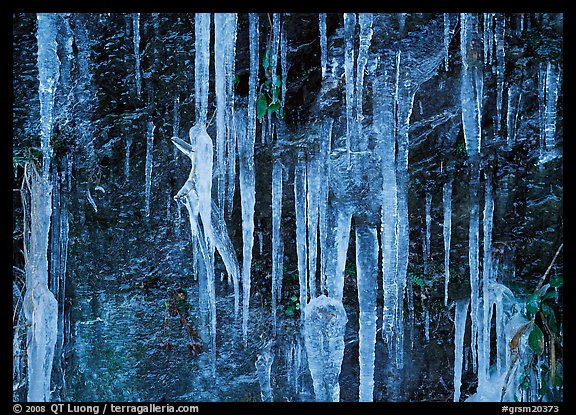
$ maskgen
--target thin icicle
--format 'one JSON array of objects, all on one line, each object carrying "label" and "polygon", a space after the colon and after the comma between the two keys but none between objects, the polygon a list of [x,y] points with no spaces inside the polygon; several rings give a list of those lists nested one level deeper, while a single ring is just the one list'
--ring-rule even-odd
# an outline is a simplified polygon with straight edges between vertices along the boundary
[{"label": "thin icicle", "polygon": [[444,305],[448,306],[448,291],[450,276],[450,259],[452,216],[452,179],[443,185],[443,201],[444,221],[443,225],[444,247],[444,272],[445,276],[444,283]]},{"label": "thin icicle", "polygon": [[359,13],[359,18],[358,18],[360,27],[359,48],[357,61],[356,82],[356,107],[357,133],[357,151],[366,151],[368,148],[368,135],[362,134],[363,111],[362,107],[364,95],[363,91],[364,75],[368,58],[368,53],[370,46],[373,33],[372,25],[373,23],[373,17],[371,13]]},{"label": "thin icicle", "polygon": [[444,16],[444,33],[443,31],[444,39],[444,51],[445,55],[444,60],[444,66],[446,71],[448,71],[449,65],[448,67],[449,61],[449,55],[450,33],[450,14],[448,13],[444,13],[443,18]]},{"label": "thin icicle", "polygon": [[153,122],[149,121],[147,125],[147,144],[146,151],[145,174],[145,217],[149,219],[150,213],[150,200],[151,186],[153,155],[152,157],[153,149],[153,145],[155,126]]},{"label": "thin icicle", "polygon": [[464,339],[466,324],[469,301],[468,299],[463,299],[456,302],[456,307],[454,323],[455,325],[455,332],[454,343],[455,349],[454,354],[455,358],[454,369],[454,402],[460,402],[460,393],[462,372],[463,354]]},{"label": "thin icicle", "polygon": [[497,80],[497,99],[496,103],[497,111],[497,129],[498,133],[497,135],[501,137],[502,105],[503,101],[504,80],[505,74],[505,17],[499,13],[495,17],[495,37]]},{"label": "thin icicle", "polygon": [[140,53],[139,49],[140,41],[140,13],[135,13],[132,15],[133,21],[133,40],[135,60],[135,72],[136,84],[137,98],[140,99],[141,95],[141,90],[142,86],[140,68]]},{"label": "thin icicle", "polygon": [[354,92],[355,86],[354,78],[355,56],[354,41],[355,35],[356,17],[355,13],[344,13],[345,47],[345,55],[344,59],[346,87],[345,91],[346,127],[346,149],[348,156],[348,160],[350,160],[351,143],[355,134],[356,121],[353,115],[355,106]]},{"label": "thin icicle", "polygon": [[299,299],[300,303],[300,309],[302,318],[304,317],[305,309],[308,299],[308,294],[307,253],[306,228],[306,163],[300,156],[295,166],[294,179],[295,213],[296,215],[296,239],[298,266],[300,293]]},{"label": "thin icicle", "polygon": [[281,85],[281,97],[282,105],[285,105],[285,100],[287,88],[287,76],[288,72],[287,61],[287,44],[286,33],[282,28],[280,36],[280,60],[282,76]]},{"label": "thin icicle", "polygon": [[431,231],[431,210],[432,194],[428,191],[425,196],[425,241],[424,248],[425,246],[424,259],[424,272],[426,275],[429,271],[429,261],[431,253],[430,245]]},{"label": "thin icicle", "polygon": [[266,346],[258,356],[255,364],[257,371],[261,394],[261,400],[264,402],[273,402],[274,398],[271,383],[271,370],[274,359],[274,352],[272,348],[272,343],[268,343]]},{"label": "thin icicle", "polygon": [[282,205],[282,164],[279,158],[274,160],[272,175],[272,264],[272,309],[274,325],[276,324],[276,308],[281,299],[281,286],[283,270],[283,245],[281,229]]},{"label": "thin icicle", "polygon": [[327,66],[327,36],[326,29],[327,31],[326,22],[326,13],[319,13],[319,27],[320,37],[321,59],[322,76],[323,80],[326,76]]},{"label": "thin icicle", "polygon": [[308,273],[309,295],[311,300],[317,296],[316,283],[317,257],[318,223],[320,188],[320,161],[318,155],[314,155],[308,160],[306,177],[307,185],[306,195],[307,197],[307,215],[306,213],[308,236]]},{"label": "thin icicle", "polygon": [[[175,137],[179,137],[180,131],[180,122],[179,107],[180,101],[178,96],[174,98],[173,113],[173,123],[172,136]],[[173,158],[176,162],[177,158],[178,150],[177,150],[176,146],[174,146],[173,151]]]},{"label": "thin icicle", "polygon": [[92,196],[89,187],[86,191],[87,199],[88,200],[90,204],[93,208],[96,214],[98,211],[97,206]]},{"label": "thin icicle", "polygon": [[238,18],[236,13],[228,13],[226,24],[227,42],[225,43],[226,63],[226,93],[227,97],[226,106],[226,129],[227,133],[226,148],[226,155],[227,159],[226,164],[228,171],[226,195],[227,213],[228,217],[232,216],[236,177],[236,154],[237,150],[236,137],[236,133],[234,125],[235,115],[234,117],[235,108],[234,110],[235,95],[234,91],[236,47],[237,31],[237,22]]},{"label": "thin icicle", "polygon": [[320,247],[320,293],[327,293],[327,268],[328,244],[327,240],[328,236],[328,202],[330,169],[329,158],[330,156],[333,119],[327,118],[323,123],[320,147],[320,186],[319,209],[319,225]]}]

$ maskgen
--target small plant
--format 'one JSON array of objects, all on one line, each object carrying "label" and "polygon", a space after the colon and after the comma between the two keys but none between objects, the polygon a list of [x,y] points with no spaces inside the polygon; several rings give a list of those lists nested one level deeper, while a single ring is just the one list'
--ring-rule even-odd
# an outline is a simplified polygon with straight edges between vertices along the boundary
[{"label": "small plant", "polygon": [[23,167],[26,163],[31,162],[37,164],[39,163],[42,157],[42,153],[41,150],[35,147],[25,147],[22,149],[18,149],[14,151],[13,158],[13,168],[18,166]]},{"label": "small plant", "polygon": [[186,298],[186,293],[183,288],[169,289],[169,300],[165,300],[163,303],[166,313],[163,326],[164,328],[162,342],[157,346],[161,349],[170,351],[172,347],[172,343],[166,333],[166,329],[168,325],[168,317],[178,317],[180,325],[184,328],[188,338],[187,349],[192,356],[196,356],[201,353],[203,349],[202,344],[197,332],[189,320],[188,311],[191,307]]},{"label": "small plant", "polygon": [[285,315],[288,316],[293,316],[297,313],[296,312],[300,310],[300,304],[299,299],[296,295],[292,295],[289,300],[287,305],[284,310]]},{"label": "small plant", "polygon": [[265,72],[268,79],[260,85],[258,99],[257,97],[256,107],[257,117],[260,121],[266,114],[272,115],[271,114],[276,113],[280,119],[284,119],[284,108],[280,96],[282,82],[279,75],[275,75],[273,80],[269,71],[270,67],[270,51],[267,49],[264,56],[262,64]]}]

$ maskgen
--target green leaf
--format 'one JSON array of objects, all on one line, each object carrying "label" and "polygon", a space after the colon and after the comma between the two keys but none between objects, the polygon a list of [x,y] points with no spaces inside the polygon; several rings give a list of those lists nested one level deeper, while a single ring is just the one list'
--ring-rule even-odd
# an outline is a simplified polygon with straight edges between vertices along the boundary
[{"label": "green leaf", "polygon": [[294,314],[294,309],[292,307],[288,307],[285,311],[285,314],[288,316],[293,316]]},{"label": "green leaf", "polygon": [[281,86],[281,79],[280,75],[276,75],[275,84],[278,88],[279,87]]},{"label": "green leaf", "polygon": [[532,330],[529,335],[528,342],[530,347],[537,355],[541,355],[544,349],[544,337],[542,332],[538,326],[534,325]]},{"label": "green leaf", "polygon": [[257,117],[260,121],[262,118],[266,113],[268,106],[268,104],[265,96],[264,93],[261,93],[258,98],[256,103]]},{"label": "green leaf", "polygon": [[554,311],[551,308],[551,313],[548,319],[548,324],[550,328],[551,331],[556,335],[558,334],[559,330],[557,322]]},{"label": "green leaf", "polygon": [[550,285],[553,287],[558,288],[562,286],[563,286],[563,275],[555,274],[557,275],[553,275],[550,279]]},{"label": "green leaf", "polygon": [[529,388],[530,382],[529,376],[528,376],[525,371],[520,377],[519,382],[519,388],[523,390],[527,390]]},{"label": "green leaf", "polygon": [[563,383],[563,380],[561,376],[557,373],[555,373],[555,376],[553,380],[553,386],[560,387],[562,387]]},{"label": "green leaf", "polygon": [[234,77],[233,83],[236,85],[238,85],[240,82],[240,77],[236,74]]},{"label": "green leaf", "polygon": [[268,107],[268,113],[271,114],[278,110],[280,108],[281,104],[279,101],[275,101],[277,102],[272,102]]},{"label": "green leaf", "polygon": [[297,296],[294,295],[289,299],[293,302],[299,301],[298,300]]},{"label": "green leaf", "polygon": [[532,317],[534,315],[539,311],[540,307],[540,298],[538,294],[538,293],[528,296],[528,298],[526,304],[526,308],[528,312]]},{"label": "green leaf", "polygon": [[545,300],[551,299],[556,297],[556,291],[554,290],[548,290],[542,297],[543,302]]},{"label": "green leaf", "polygon": [[296,307],[295,305],[296,310],[299,310],[300,308],[300,303],[296,303]]}]

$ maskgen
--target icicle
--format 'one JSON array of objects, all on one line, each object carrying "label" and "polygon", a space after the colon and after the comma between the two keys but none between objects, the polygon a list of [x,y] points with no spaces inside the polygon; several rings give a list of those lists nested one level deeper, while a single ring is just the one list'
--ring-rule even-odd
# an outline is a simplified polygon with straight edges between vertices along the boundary
[{"label": "icicle", "polygon": [[243,290],[243,327],[244,343],[247,344],[247,327],[249,315],[249,303],[251,286],[251,267],[254,238],[254,217],[255,195],[255,177],[254,154],[254,135],[247,133],[245,128],[240,127],[245,118],[243,112],[238,112],[237,121],[237,135],[238,143],[240,189],[242,212],[243,258],[242,276]]},{"label": "icicle", "polygon": [[[491,316],[492,306],[493,302],[491,293],[493,288],[494,280],[492,274],[493,269],[492,258],[492,234],[493,224],[494,202],[492,191],[492,186],[490,176],[486,175],[484,198],[485,202],[483,216],[483,273],[482,271],[483,320],[482,325],[483,331],[479,345],[479,368],[478,372],[479,378],[479,387],[485,381],[489,380],[490,354],[490,338]],[[480,362],[480,356],[482,356],[482,362]]]},{"label": "icicle", "polygon": [[[179,103],[179,97],[175,97],[174,99],[173,112],[173,125],[172,136],[175,137],[179,137],[180,129]],[[176,162],[178,152],[176,146],[174,146],[173,151],[173,158]]]},{"label": "icicle", "polygon": [[330,169],[329,159],[331,144],[331,140],[333,123],[333,119],[328,118],[323,121],[322,134],[320,144],[320,185],[319,208],[319,223],[320,251],[321,255],[320,260],[320,272],[321,282],[320,293],[327,293],[327,285],[326,266],[328,251],[327,241],[328,233],[328,201]]},{"label": "icicle", "polygon": [[351,142],[355,136],[355,129],[356,123],[353,115],[355,106],[354,90],[355,86],[354,77],[354,64],[355,60],[354,45],[356,18],[355,13],[344,13],[345,45],[345,73],[346,87],[345,94],[346,98],[345,102],[346,106],[346,150],[348,154],[348,160],[350,160]]},{"label": "icicle", "polygon": [[96,213],[98,212],[96,203],[95,202],[91,194],[90,189],[86,189],[87,199],[93,208]]},{"label": "icicle", "polygon": [[373,402],[374,380],[374,368],[375,356],[377,309],[376,303],[378,268],[379,245],[376,228],[356,223],[356,262],[357,276],[358,298],[360,315],[359,342],[360,381],[359,392],[359,401],[364,402]]},{"label": "icicle", "polygon": [[295,211],[296,217],[296,240],[298,264],[298,269],[300,289],[300,298],[299,296],[301,317],[304,317],[308,297],[307,252],[306,229],[306,163],[300,156],[295,166],[294,179]]},{"label": "icicle", "polygon": [[462,372],[463,351],[464,339],[466,324],[469,301],[468,299],[463,299],[456,302],[456,307],[454,323],[455,325],[455,330],[454,345],[455,349],[454,353],[455,357],[454,370],[454,402],[460,402],[460,392]]},{"label": "icicle", "polygon": [[281,95],[282,105],[285,105],[285,99],[287,87],[287,76],[288,72],[287,61],[287,44],[286,33],[282,29],[280,39],[280,59],[282,75],[281,88]]},{"label": "icicle", "polygon": [[207,122],[208,100],[209,77],[210,55],[210,31],[211,17],[210,13],[196,13],[195,16],[195,76],[196,124],[206,126]]},{"label": "icicle", "polygon": [[484,30],[483,34],[484,56],[484,67],[492,64],[493,41],[494,40],[493,35],[494,31],[493,27],[494,13],[484,13]]},{"label": "icicle", "polygon": [[326,275],[328,296],[342,301],[343,297],[344,277],[350,234],[352,214],[343,207],[336,207],[331,205],[328,216],[329,221],[327,226],[330,231],[327,242],[328,250],[326,266]]},{"label": "icicle", "polygon": [[502,105],[503,99],[504,80],[505,72],[505,17],[501,14],[496,14],[495,19],[495,40],[497,72],[497,100],[496,104],[497,108],[497,127],[498,135],[501,136]]},{"label": "icicle", "polygon": [[412,351],[414,346],[415,328],[415,317],[414,296],[413,287],[414,285],[411,277],[408,277],[406,284],[407,310],[408,308],[408,328],[410,344],[410,348]]},{"label": "icicle", "polygon": [[274,325],[276,324],[276,308],[281,299],[281,286],[283,270],[283,252],[281,226],[282,208],[282,165],[280,159],[276,158],[273,163],[272,180],[272,270],[272,309]]},{"label": "icicle", "polygon": [[132,144],[132,137],[129,133],[126,139],[125,158],[124,169],[125,177],[126,181],[128,181],[130,176],[130,151]]},{"label": "icicle", "polygon": [[326,22],[326,13],[319,13],[319,26],[320,38],[321,58],[321,62],[322,76],[323,80],[326,76],[327,66],[327,54],[328,50],[327,43],[327,36],[326,29],[327,31]]},{"label": "icicle", "polygon": [[559,73],[558,66],[549,62],[547,65],[546,74],[545,93],[546,97],[545,102],[545,114],[544,135],[547,150],[551,150],[555,144],[556,120],[557,114],[556,110],[558,97],[559,79]]},{"label": "icicle", "polygon": [[304,336],[310,372],[312,376],[316,401],[321,402],[327,401],[338,402],[340,398],[339,376],[345,348],[344,339],[347,317],[342,302],[322,295],[311,300],[307,307],[304,322]]},{"label": "icicle", "polygon": [[444,62],[445,70],[448,71],[449,57],[450,32],[450,14],[448,13],[444,13],[444,48],[445,55]]},{"label": "icicle", "polygon": [[519,110],[519,104],[521,96],[520,88],[517,85],[513,84],[508,87],[507,125],[507,145],[508,147],[512,146],[515,141],[516,126],[518,110]]},{"label": "icicle", "polygon": [[226,163],[228,171],[227,186],[227,210],[228,218],[232,216],[236,177],[236,153],[237,149],[236,138],[236,133],[234,125],[235,116],[234,115],[234,106],[235,96],[234,91],[236,46],[237,32],[237,13],[228,13],[226,26],[227,38],[225,45],[226,61],[226,86],[227,90],[226,113],[226,121],[227,139],[226,143],[227,159]]},{"label": "icicle", "polygon": [[368,58],[368,53],[372,37],[373,31],[372,29],[373,17],[371,13],[359,13],[359,23],[360,27],[359,48],[357,61],[356,82],[356,116],[358,132],[357,133],[357,150],[362,151],[366,151],[368,148],[368,135],[362,134],[363,111],[362,106],[364,95],[363,90],[364,74]]},{"label": "icicle", "polygon": [[473,80],[479,70],[471,64],[471,60],[477,52],[474,40],[477,36],[477,22],[474,16],[463,13],[461,17],[461,52],[463,65],[461,91],[462,118],[464,133],[470,168],[470,184],[469,188],[470,196],[469,245],[469,258],[471,293],[471,320],[472,324],[471,333],[472,361],[475,370],[476,363],[479,303],[478,277],[479,271],[479,204],[478,197],[480,176],[478,158],[481,140],[481,130],[480,126],[481,114],[479,104],[479,99],[478,83],[474,84]]},{"label": "icicle", "polygon": [[133,40],[135,60],[135,72],[136,84],[137,98],[140,99],[141,95],[141,86],[142,88],[140,69],[140,53],[139,49],[140,41],[140,13],[135,13],[132,15],[133,21]]},{"label": "icicle", "polygon": [[146,151],[145,174],[145,217],[149,219],[150,213],[150,195],[151,189],[152,167],[152,159],[153,145],[155,126],[153,122],[149,120],[147,128],[147,144]]},{"label": "icicle", "polygon": [[306,205],[307,209],[306,217],[307,221],[308,239],[308,273],[309,295],[310,299],[317,297],[316,286],[317,252],[319,203],[320,191],[320,162],[318,154],[310,157],[307,164],[307,172],[306,177],[307,187],[306,191],[307,203]]},{"label": "icicle", "polygon": [[407,13],[398,13],[399,29],[399,33],[401,36],[404,35],[405,26],[406,14]]},{"label": "icicle", "polygon": [[538,79],[538,91],[539,113],[539,120],[540,132],[539,136],[540,142],[540,149],[543,150],[546,148],[545,132],[546,120],[546,72],[545,65],[541,62],[539,66]]},{"label": "icicle", "polygon": [[226,74],[226,51],[227,33],[226,29],[227,15],[223,13],[214,13],[214,57],[215,79],[216,119],[216,153],[217,159],[215,172],[215,176],[217,181],[218,199],[218,207],[224,212],[225,180],[226,177],[225,152],[227,138],[226,121],[227,114],[226,112],[227,102],[227,90],[226,86],[227,78],[230,74]]},{"label": "icicle", "polygon": [[443,199],[444,221],[443,227],[444,245],[444,269],[445,273],[444,288],[444,305],[448,306],[448,291],[450,275],[450,260],[451,238],[452,210],[452,179],[443,185]]},{"label": "icicle", "polygon": [[250,13],[249,18],[250,64],[248,111],[246,120],[247,128],[244,136],[244,129],[239,127],[243,117],[238,116],[236,120],[238,152],[240,164],[240,189],[242,209],[243,249],[243,269],[242,274],[243,296],[243,335],[245,347],[247,343],[247,330],[248,326],[251,276],[251,263],[253,242],[255,190],[254,149],[256,134],[256,93],[259,58],[258,47],[258,14]]},{"label": "icicle", "polygon": [[425,246],[424,259],[424,273],[427,274],[429,270],[428,262],[430,258],[430,249],[431,227],[431,208],[432,196],[430,192],[427,192],[425,196],[425,222],[426,226],[425,237],[425,241],[424,248]]},{"label": "icicle", "polygon": [[271,342],[263,349],[261,354],[259,354],[255,364],[257,371],[261,394],[261,398],[263,402],[273,402],[273,393],[271,385],[271,370],[272,364],[274,360],[274,354]]},{"label": "icicle", "polygon": [[386,83],[384,76],[380,76],[375,79],[374,87],[374,130],[378,138],[378,152],[380,156],[383,182],[382,195],[381,244],[382,258],[383,312],[382,320],[383,324],[382,336],[387,345],[388,353],[392,353],[394,346],[398,286],[396,278],[396,271],[398,256],[397,233],[397,189],[395,160],[396,146],[395,113],[394,91],[391,76]]},{"label": "icicle", "polygon": [[426,304],[426,305],[424,309],[425,318],[424,316],[425,324],[424,328],[425,330],[425,339],[428,343],[430,340],[430,313],[428,305]]},{"label": "icicle", "polygon": [[402,369],[403,365],[404,333],[403,334],[404,323],[404,302],[407,274],[409,250],[409,230],[408,193],[409,175],[408,171],[409,157],[409,123],[412,111],[415,93],[403,90],[398,99],[398,131],[397,154],[396,168],[397,188],[397,225],[398,237],[397,241],[398,247],[397,279],[398,283],[397,304],[397,326],[396,330],[398,333],[396,337],[398,353],[396,357],[398,367]]}]

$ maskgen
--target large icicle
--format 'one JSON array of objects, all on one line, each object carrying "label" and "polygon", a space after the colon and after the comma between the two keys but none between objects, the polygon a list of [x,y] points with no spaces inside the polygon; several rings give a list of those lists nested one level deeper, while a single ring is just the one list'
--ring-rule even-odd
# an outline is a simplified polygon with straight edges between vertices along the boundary
[{"label": "large icicle", "polygon": [[340,398],[339,376],[345,348],[344,339],[347,316],[341,301],[322,295],[311,300],[307,307],[304,322],[304,336],[309,368],[312,376],[316,401],[325,401],[338,402]]},{"label": "large icicle", "polygon": [[227,158],[226,165],[228,170],[227,187],[227,211],[228,217],[232,216],[236,177],[236,154],[237,150],[236,135],[234,124],[234,95],[235,63],[237,31],[237,20],[238,18],[236,13],[227,13],[226,31],[227,40],[225,44],[226,62],[226,93],[227,97],[226,106],[226,127],[227,135],[226,146]]},{"label": "large icicle", "polygon": [[362,106],[364,95],[363,91],[364,75],[368,58],[368,53],[370,46],[373,33],[372,25],[373,21],[373,17],[371,13],[360,13],[358,18],[360,27],[359,46],[357,62],[356,81],[356,92],[355,96],[356,100],[356,107],[357,133],[356,141],[358,151],[366,151],[368,148],[368,134],[362,134],[363,112]]},{"label": "large icicle", "polygon": [[473,39],[477,38],[477,21],[475,16],[464,13],[461,16],[461,51],[463,68],[462,73],[461,95],[462,115],[464,134],[469,161],[470,171],[470,184],[469,188],[470,202],[469,237],[469,259],[471,294],[471,330],[472,360],[474,368],[476,367],[479,302],[479,203],[478,198],[480,177],[479,156],[481,141],[481,133],[480,122],[481,116],[477,85],[474,81],[478,75],[479,68],[470,65],[470,54],[475,53]]},{"label": "large icicle", "polygon": [[462,372],[463,358],[464,339],[469,303],[469,299],[461,299],[456,302],[456,307],[454,323],[455,325],[454,350],[455,361],[454,362],[454,402],[460,402],[460,392]]},{"label": "large icicle", "polygon": [[242,129],[238,127],[242,121],[240,117],[236,117],[238,154],[240,162],[240,189],[242,209],[243,253],[242,281],[243,289],[243,334],[244,344],[247,345],[247,330],[248,326],[251,276],[251,264],[253,243],[254,221],[255,187],[254,154],[254,149],[256,134],[256,90],[257,86],[259,57],[258,40],[259,33],[258,28],[259,16],[255,13],[249,13],[250,66],[248,108],[246,133],[244,136]]},{"label": "large icicle", "polygon": [[444,21],[444,29],[443,33],[444,45],[444,62],[445,70],[448,71],[449,55],[450,33],[450,14],[448,13],[444,13],[443,17]]},{"label": "large icicle", "polygon": [[195,13],[195,78],[196,124],[203,125],[206,127],[207,122],[208,100],[209,76],[210,56],[210,31],[211,17],[210,13]]},{"label": "large icicle", "polygon": [[294,181],[295,213],[296,217],[296,239],[300,295],[299,297],[301,316],[304,317],[308,296],[308,292],[307,255],[306,224],[306,163],[301,154],[295,164]]},{"label": "large icicle", "polygon": [[479,337],[478,346],[478,383],[481,388],[489,379],[490,357],[490,334],[492,307],[493,301],[492,296],[493,282],[492,273],[493,269],[492,258],[492,234],[493,224],[494,202],[490,175],[486,175],[484,198],[485,200],[483,216],[483,251],[482,292],[482,333]]},{"label": "large icicle", "polygon": [[398,290],[396,276],[398,248],[397,241],[397,190],[395,160],[396,147],[395,124],[395,108],[393,84],[393,77],[380,76],[375,79],[374,88],[374,130],[378,138],[378,151],[380,156],[383,182],[382,195],[382,215],[381,226],[383,297],[384,297],[382,323],[383,325],[382,336],[387,345],[388,353],[392,353],[395,347],[394,341]]},{"label": "large icicle", "polygon": [[308,277],[309,295],[310,299],[317,297],[316,283],[317,257],[318,223],[320,188],[320,161],[318,155],[311,155],[307,163],[307,172],[306,176],[307,188],[306,192],[307,202],[306,206],[307,210],[306,219],[307,219],[308,241],[307,247],[308,251]]},{"label": "large icicle", "polygon": [[251,274],[251,267],[254,238],[254,217],[255,195],[254,136],[246,132],[245,128],[240,127],[244,121],[243,112],[237,112],[238,116],[236,120],[237,126],[237,138],[239,161],[239,176],[242,214],[243,256],[242,276],[243,290],[243,332],[245,345],[247,342],[247,328],[249,313],[249,306]]},{"label": "large icicle", "polygon": [[360,314],[359,343],[360,380],[359,393],[359,400],[363,402],[373,402],[374,382],[374,368],[375,356],[377,309],[376,302],[377,287],[379,246],[376,228],[363,224],[356,223],[356,261],[358,296]]},{"label": "large icicle", "polygon": [[147,125],[147,143],[146,150],[145,173],[145,216],[149,221],[150,213],[150,199],[151,187],[152,169],[153,155],[152,157],[153,149],[153,145],[155,126],[153,122],[149,121]]},{"label": "large icicle", "polygon": [[515,141],[516,128],[517,122],[517,118],[520,105],[521,96],[521,92],[519,87],[515,84],[511,84],[508,89],[507,116],[507,146],[509,147],[513,145]]},{"label": "large icicle", "polygon": [[425,196],[425,238],[424,249],[424,273],[427,274],[429,270],[429,261],[431,253],[430,245],[431,233],[431,210],[432,194],[428,191]]},{"label": "large icicle", "polygon": [[140,42],[140,13],[135,13],[132,15],[133,21],[133,39],[135,62],[135,72],[136,86],[137,96],[140,100],[142,86],[140,68],[140,52],[139,48]]},{"label": "large icicle", "polygon": [[444,305],[448,306],[448,291],[450,276],[450,262],[452,215],[452,179],[443,185],[443,212],[444,216],[443,227],[444,253]]},{"label": "large icicle", "polygon": [[276,313],[277,305],[281,299],[281,287],[283,272],[283,242],[281,230],[282,204],[282,173],[283,167],[279,158],[276,158],[273,164],[272,179],[272,269],[272,309],[274,325],[276,324]]},{"label": "large icicle", "polygon": [[216,160],[215,177],[217,182],[218,206],[224,212],[225,181],[227,172],[225,163],[226,161],[225,153],[227,138],[226,120],[228,115],[226,111],[227,103],[227,82],[226,63],[227,31],[226,33],[227,15],[223,13],[214,13],[214,65],[215,71],[216,127]]},{"label": "large icicle", "polygon": [[57,20],[60,16],[53,14],[38,14],[37,19],[38,68],[40,113],[40,133],[42,157],[41,173],[39,175],[33,165],[27,164],[25,170],[23,188],[27,188],[27,193],[23,191],[24,217],[24,239],[26,290],[23,306],[27,325],[27,348],[28,364],[27,369],[28,389],[27,400],[31,402],[49,401],[51,397],[50,381],[58,328],[58,303],[52,292],[48,288],[49,275],[48,264],[48,248],[50,224],[52,211],[52,187],[50,181],[50,173],[53,151],[51,145],[54,115],[54,97],[60,73],[60,63],[57,53]]}]

